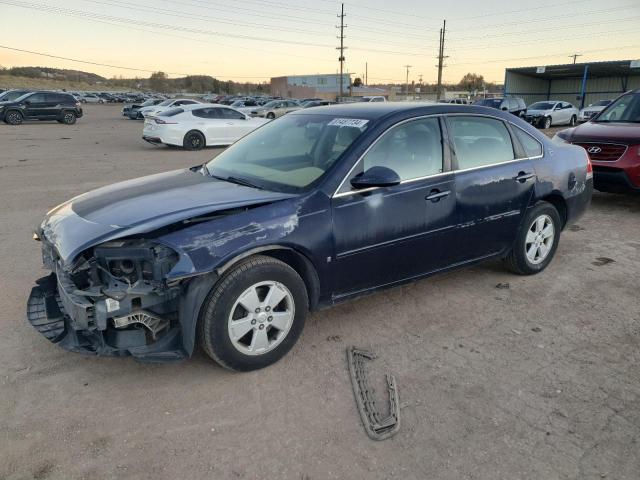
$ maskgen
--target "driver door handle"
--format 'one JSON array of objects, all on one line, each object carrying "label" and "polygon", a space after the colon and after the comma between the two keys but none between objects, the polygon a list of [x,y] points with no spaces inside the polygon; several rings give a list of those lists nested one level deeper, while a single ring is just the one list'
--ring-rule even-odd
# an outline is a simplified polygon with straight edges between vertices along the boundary
[{"label": "driver door handle", "polygon": [[434,203],[438,202],[441,199],[448,196],[450,193],[450,191],[440,191],[437,189],[432,189],[430,193],[425,199],[430,201]]},{"label": "driver door handle", "polygon": [[519,172],[517,176],[512,178],[516,181],[521,182],[519,183],[524,183],[528,180],[537,176],[533,173],[531,173]]}]

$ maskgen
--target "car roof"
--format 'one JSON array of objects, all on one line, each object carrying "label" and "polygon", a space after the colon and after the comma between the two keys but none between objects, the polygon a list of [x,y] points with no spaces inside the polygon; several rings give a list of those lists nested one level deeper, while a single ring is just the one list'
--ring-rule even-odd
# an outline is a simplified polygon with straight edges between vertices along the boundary
[{"label": "car roof", "polygon": [[221,108],[233,110],[237,111],[236,109],[230,106],[214,103],[198,103],[194,104],[182,105],[175,108],[180,108],[186,111],[203,108]]},{"label": "car roof", "polygon": [[511,120],[512,114],[487,107],[473,105],[442,103],[410,102],[361,102],[356,102],[336,105],[322,106],[292,112],[287,115],[301,115],[318,114],[330,116],[347,116],[375,120],[399,114],[408,116],[412,113],[418,115],[457,113],[483,114]]}]

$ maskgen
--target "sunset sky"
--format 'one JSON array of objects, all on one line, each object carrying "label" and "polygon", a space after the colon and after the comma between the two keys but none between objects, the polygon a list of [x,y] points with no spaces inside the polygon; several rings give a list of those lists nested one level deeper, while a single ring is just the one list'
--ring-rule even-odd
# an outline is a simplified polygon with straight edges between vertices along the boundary
[{"label": "sunset sky", "polygon": [[[340,2],[332,0],[152,0],[0,0],[0,46],[109,65],[113,67],[86,64],[0,48],[0,65],[6,67],[35,65],[84,70],[107,76],[148,77],[151,71],[163,70],[174,77],[189,74],[205,74],[236,81],[262,81],[274,76],[293,74],[334,73],[338,67],[338,32]],[[447,22],[445,82],[457,82],[467,71],[481,74],[489,81],[503,82],[505,67],[570,63],[572,53],[582,54],[578,61],[640,59],[640,0],[589,0],[551,1],[457,0],[453,2],[406,0],[352,0],[346,3],[346,70],[360,76],[369,65],[369,83],[405,82],[405,65],[411,65],[409,81],[435,83],[439,30],[444,18]]]}]

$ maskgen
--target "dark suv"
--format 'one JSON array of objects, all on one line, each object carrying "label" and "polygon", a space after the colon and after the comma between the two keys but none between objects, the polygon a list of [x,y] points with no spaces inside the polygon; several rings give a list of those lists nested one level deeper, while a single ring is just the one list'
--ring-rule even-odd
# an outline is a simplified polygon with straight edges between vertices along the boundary
[{"label": "dark suv", "polygon": [[0,118],[6,123],[12,125],[20,125],[24,119],[56,120],[60,123],[70,125],[75,123],[77,118],[82,117],[83,111],[80,104],[71,94],[62,92],[40,91],[35,91],[23,95],[11,101],[0,101]]},{"label": "dark suv", "polygon": [[484,106],[497,109],[511,113],[519,117],[523,117],[525,114],[527,109],[526,104],[522,98],[516,97],[501,97],[499,98],[488,98],[482,99],[474,103],[474,105]]}]

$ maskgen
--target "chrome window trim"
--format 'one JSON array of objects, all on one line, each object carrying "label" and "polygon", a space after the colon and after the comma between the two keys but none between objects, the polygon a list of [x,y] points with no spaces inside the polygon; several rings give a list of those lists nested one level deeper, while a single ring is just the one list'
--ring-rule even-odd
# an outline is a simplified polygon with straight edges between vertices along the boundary
[{"label": "chrome window trim", "polygon": [[[500,162],[464,169],[453,169],[449,171],[401,181],[400,185],[408,183],[446,175],[459,173],[476,170],[528,160],[533,160],[543,158],[545,153],[544,144],[520,127],[509,120],[505,120],[501,118],[486,114],[466,113],[456,113],[442,113],[425,115],[404,120],[391,126],[379,135],[379,136],[363,153],[354,164],[343,179],[334,193],[331,198],[340,198],[345,196],[374,191],[384,187],[375,187],[338,193],[355,168],[374,145],[388,132],[395,127],[414,120],[418,120],[431,117],[435,118],[452,116],[471,116],[488,118],[504,122],[520,129],[540,143],[542,147],[542,155],[531,157],[524,157],[504,162]],[[444,155],[443,157],[443,165],[444,163]]]}]

